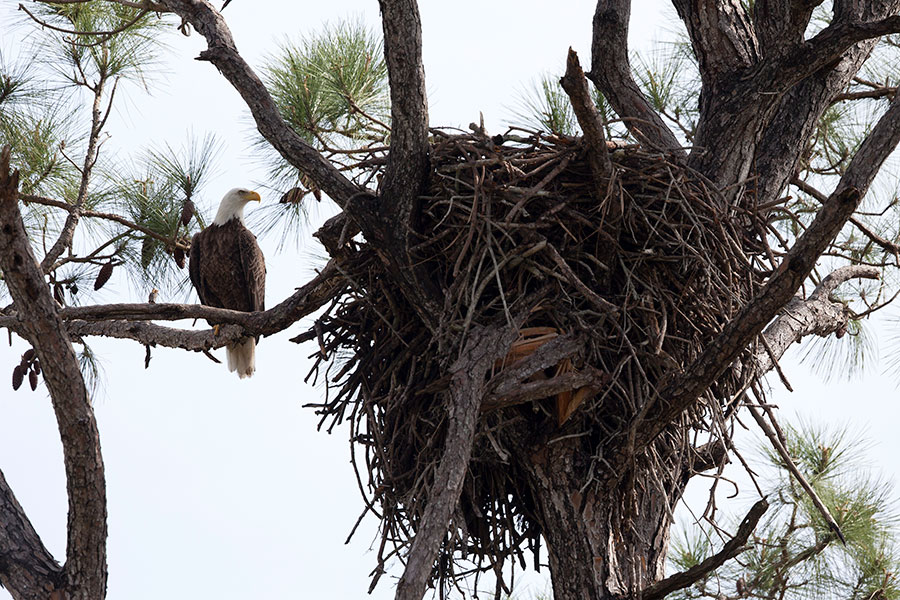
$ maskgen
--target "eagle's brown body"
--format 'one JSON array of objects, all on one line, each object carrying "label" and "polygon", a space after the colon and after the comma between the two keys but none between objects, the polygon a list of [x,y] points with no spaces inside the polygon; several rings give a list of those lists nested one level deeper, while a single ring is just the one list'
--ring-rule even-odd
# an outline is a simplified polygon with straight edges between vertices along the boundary
[{"label": "eagle's brown body", "polygon": [[[249,312],[265,310],[265,267],[264,258],[255,237],[244,225],[240,218],[234,217],[220,225],[214,223],[192,237],[189,267],[190,278],[202,303],[209,306]],[[241,378],[251,375],[255,369],[255,339],[249,339],[228,346],[227,351],[229,369],[237,371]]]},{"label": "eagle's brown body", "polygon": [[235,217],[223,225],[212,224],[192,237],[189,266],[190,278],[203,304],[216,307],[249,312],[265,310],[264,302],[266,269],[263,256],[254,235]]}]

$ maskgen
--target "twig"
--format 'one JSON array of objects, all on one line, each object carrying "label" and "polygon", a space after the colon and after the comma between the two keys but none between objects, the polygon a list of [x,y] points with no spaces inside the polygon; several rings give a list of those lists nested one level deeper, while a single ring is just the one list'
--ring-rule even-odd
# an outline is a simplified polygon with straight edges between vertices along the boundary
[{"label": "twig", "polygon": [[81,36],[103,36],[107,39],[118,33],[120,33],[133,25],[150,12],[146,7],[132,20],[113,30],[105,31],[86,31],[70,29],[55,26],[45,20],[41,19],[28,10],[24,5],[20,3],[18,8],[23,11],[33,20],[42,27],[66,34]]},{"label": "twig", "polygon": [[812,487],[796,466],[786,449],[779,439],[777,434],[765,420],[763,416],[754,406],[747,404],[748,409],[764,433],[769,439],[776,451],[785,463],[786,467],[806,492],[817,509],[827,523],[845,546],[846,540],[839,526]]},{"label": "twig", "polygon": [[779,363],[778,358],[775,354],[765,335],[760,335],[759,339],[766,351],[782,383],[789,392],[793,392],[794,391],[790,383],[782,369]]},{"label": "twig", "polygon": [[[90,210],[82,210],[80,213],[82,217],[98,218],[113,221],[158,240],[164,243],[171,248],[179,248],[183,250],[190,250],[190,244],[185,244],[173,238],[167,237],[113,213],[108,213]],[[34,203],[62,209],[71,212],[76,209],[75,205],[45,197],[26,194],[19,196],[26,203]]]}]

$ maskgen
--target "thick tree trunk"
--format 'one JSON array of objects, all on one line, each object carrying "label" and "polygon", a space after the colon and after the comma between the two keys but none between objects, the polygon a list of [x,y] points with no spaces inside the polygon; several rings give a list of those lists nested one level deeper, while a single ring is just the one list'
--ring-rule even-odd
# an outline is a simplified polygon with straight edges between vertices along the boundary
[{"label": "thick tree trunk", "polygon": [[[65,592],[66,600],[101,600],[105,597],[107,576],[106,551],[107,522],[105,478],[97,425],[78,361],[55,302],[50,293],[25,231],[18,205],[18,171],[10,172],[10,147],[4,147],[0,153],[0,269],[13,300],[16,318],[21,321],[25,337],[32,345],[42,368],[42,375],[50,394],[62,441],[68,498],[68,541],[60,591]],[[14,530],[22,532],[17,535],[0,535],[0,581],[6,583],[21,582],[11,567],[22,548],[5,545],[17,538],[27,538],[33,563],[52,564],[33,534],[30,524],[23,521],[24,513],[18,512]],[[0,492],[3,503],[13,505],[14,501],[4,484]],[[16,598],[34,598],[17,589]],[[45,580],[41,587],[45,589],[51,584]]]},{"label": "thick tree trunk", "polygon": [[681,493],[680,485],[666,491],[638,466],[635,478],[615,484],[590,483],[576,438],[570,438],[545,446],[531,455],[531,462],[523,467],[528,475],[547,547],[555,600],[595,600],[630,597],[663,577],[673,507]]}]

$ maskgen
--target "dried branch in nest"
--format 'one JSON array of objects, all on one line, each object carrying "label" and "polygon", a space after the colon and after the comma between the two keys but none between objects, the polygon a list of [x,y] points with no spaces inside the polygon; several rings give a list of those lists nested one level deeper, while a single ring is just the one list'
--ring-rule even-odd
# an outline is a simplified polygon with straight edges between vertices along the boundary
[{"label": "dried branch in nest", "polygon": [[[410,252],[444,293],[444,312],[436,336],[422,326],[414,310],[391,284],[381,260],[362,241],[345,267],[348,289],[301,339],[319,339],[314,373],[324,367],[331,393],[317,408],[328,428],[348,420],[360,484],[368,490],[367,509],[379,512],[383,526],[376,582],[386,561],[406,549],[419,526],[449,425],[445,399],[451,385],[448,369],[476,330],[508,325],[536,293],[546,298],[531,311],[505,359],[497,361],[487,383],[471,461],[453,524],[444,542],[443,555],[474,562],[474,569],[498,571],[509,557],[524,566],[524,552],[539,549],[540,527],[530,489],[519,460],[554,437],[577,434],[584,461],[585,485],[634,485],[601,461],[606,451],[625,446],[655,401],[657,388],[688,365],[760,286],[758,272],[771,272],[748,216],[721,212],[725,203],[675,157],[638,148],[611,149],[608,178],[598,181],[589,150],[578,140],[529,132],[501,145],[478,130],[473,134],[435,136],[431,185],[421,200],[418,233]],[[650,466],[663,487],[683,485],[671,479],[690,447],[688,435],[699,430],[713,440],[727,434],[720,399],[730,398],[744,384],[739,365],[727,372],[686,419],[672,425],[638,460]],[[445,560],[432,576],[450,582],[460,573],[453,560]]]}]

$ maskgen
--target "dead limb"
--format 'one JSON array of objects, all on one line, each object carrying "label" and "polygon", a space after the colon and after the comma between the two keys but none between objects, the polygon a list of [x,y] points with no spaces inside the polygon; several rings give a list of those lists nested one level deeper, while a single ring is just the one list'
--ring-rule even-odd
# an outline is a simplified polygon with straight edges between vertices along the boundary
[{"label": "dead limb", "polygon": [[842,543],[846,544],[846,540],[839,526],[815,491],[794,463],[790,455],[775,432],[762,415],[752,404],[746,403],[747,408],[774,448],[783,461],[785,466],[809,497],[823,518]]},{"label": "dead limb", "polygon": [[687,587],[700,580],[730,559],[747,549],[745,545],[768,506],[766,499],[760,499],[753,506],[744,518],[734,536],[725,544],[721,550],[688,570],[674,574],[652,585],[643,591],[641,597],[645,600],[659,600],[671,593]]},{"label": "dead limb", "polygon": [[[257,313],[248,313],[193,304],[171,304],[161,303],[100,305],[64,308],[58,311],[68,333],[74,337],[97,336],[136,340],[143,344],[199,351],[217,348],[240,339],[248,334],[268,336],[283,330],[314,311],[337,295],[347,283],[334,260],[325,266],[320,273],[288,298],[269,310]],[[161,326],[147,321],[193,319],[199,318],[223,325],[216,336],[212,329],[197,331]],[[27,337],[16,303],[8,314],[0,317],[0,325]]]},{"label": "dead limb", "polygon": [[606,188],[600,183],[608,180],[612,172],[612,167],[604,133],[602,119],[591,97],[586,80],[578,59],[577,54],[570,46],[567,59],[567,66],[565,74],[560,80],[561,85],[569,97],[572,106],[586,142],[589,163],[597,186],[596,192],[598,200],[602,200],[606,194]]},{"label": "dead limb", "polygon": [[485,386],[485,377],[496,361],[504,356],[517,336],[516,328],[504,328],[471,333],[469,342],[452,368],[447,410],[449,419],[449,425],[443,451],[428,498],[428,502],[410,548],[406,566],[397,587],[396,600],[421,600],[425,593],[442,542],[446,535],[451,516],[456,509],[469,463]]}]

